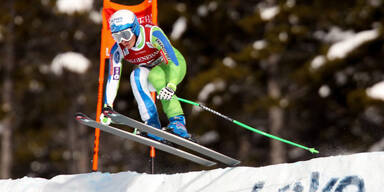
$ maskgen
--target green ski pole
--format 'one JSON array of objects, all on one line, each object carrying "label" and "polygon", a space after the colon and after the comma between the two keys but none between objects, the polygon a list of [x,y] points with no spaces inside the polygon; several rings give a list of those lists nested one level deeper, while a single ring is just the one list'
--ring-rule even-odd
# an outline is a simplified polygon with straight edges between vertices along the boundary
[{"label": "green ski pole", "polygon": [[193,105],[201,108],[212,113],[238,125],[249,130],[257,133],[270,138],[295,146],[306,150],[312,153],[320,153],[314,148],[310,148],[293,142],[276,136],[272,135],[247,125],[222,114],[207,107],[198,103],[181,98],[177,97],[176,97],[179,101]]}]

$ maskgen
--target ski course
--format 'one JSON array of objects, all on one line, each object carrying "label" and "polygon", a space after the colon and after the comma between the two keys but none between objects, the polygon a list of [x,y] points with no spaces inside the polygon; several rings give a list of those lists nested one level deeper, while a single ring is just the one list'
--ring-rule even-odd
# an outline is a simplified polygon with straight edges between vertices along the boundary
[{"label": "ski course", "polygon": [[152,192],[166,191],[167,192],[225,192],[292,192],[382,192],[384,187],[384,152],[370,152],[317,158],[306,161],[266,166],[267,167],[232,167],[201,171],[172,174],[150,174],[133,172],[107,173],[98,172],[69,175],[59,175],[49,179],[27,177],[16,179],[0,180],[0,192],[49,192],[53,191],[64,192],[74,191],[107,192],[113,191],[120,192],[135,192],[139,191]]}]

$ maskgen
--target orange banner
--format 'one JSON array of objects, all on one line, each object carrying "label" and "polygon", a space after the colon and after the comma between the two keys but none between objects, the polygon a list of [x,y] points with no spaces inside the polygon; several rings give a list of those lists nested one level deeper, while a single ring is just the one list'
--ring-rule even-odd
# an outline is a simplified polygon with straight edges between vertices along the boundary
[{"label": "orange banner", "polygon": [[108,58],[110,49],[114,43],[110,30],[108,21],[111,15],[116,11],[122,9],[128,9],[134,12],[136,15],[140,24],[153,24],[157,25],[157,0],[146,0],[139,5],[131,6],[123,5],[111,2],[110,0],[104,0],[104,5],[102,14],[103,18],[102,38],[102,42],[100,56],[104,56],[103,59]]},{"label": "orange banner", "polygon": [[[98,96],[98,100],[96,114],[96,121],[99,122],[100,114],[102,110],[103,100],[103,94],[105,67],[106,61],[108,61],[109,55],[110,50],[114,43],[115,43],[111,35],[108,21],[110,16],[116,11],[122,9],[127,9],[133,11],[136,15],[140,24],[153,24],[157,25],[157,0],[145,0],[141,3],[137,5],[123,5],[116,3],[110,1],[112,0],[104,0],[103,3],[102,19],[103,17],[101,39],[100,58],[99,81]],[[95,129],[94,151],[92,167],[93,172],[98,170],[98,160],[100,129]]]}]

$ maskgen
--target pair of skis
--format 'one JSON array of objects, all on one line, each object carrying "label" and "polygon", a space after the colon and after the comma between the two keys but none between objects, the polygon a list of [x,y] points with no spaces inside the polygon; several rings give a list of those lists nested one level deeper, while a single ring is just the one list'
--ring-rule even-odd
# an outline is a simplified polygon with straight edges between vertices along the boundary
[{"label": "pair of skis", "polygon": [[182,150],[172,146],[164,144],[160,142],[138,135],[107,125],[104,125],[88,117],[82,113],[77,113],[75,116],[77,121],[78,121],[82,124],[95,128],[98,128],[103,131],[124,138],[129,139],[142,144],[155,147],[155,148],[172,154],[191,161],[201,165],[208,166],[212,166],[217,164],[215,161],[222,163],[229,166],[235,166],[241,163],[239,161],[210,149],[186,139],[177,136],[171,133],[158,129],[152,127],[128,117],[121,114],[111,109],[107,108],[102,112],[111,119],[113,123],[125,125],[134,128],[141,130],[139,131],[150,133],[158,136],[163,138],[168,141],[178,145],[182,146],[202,155],[208,157],[213,160],[209,160],[204,158]]}]

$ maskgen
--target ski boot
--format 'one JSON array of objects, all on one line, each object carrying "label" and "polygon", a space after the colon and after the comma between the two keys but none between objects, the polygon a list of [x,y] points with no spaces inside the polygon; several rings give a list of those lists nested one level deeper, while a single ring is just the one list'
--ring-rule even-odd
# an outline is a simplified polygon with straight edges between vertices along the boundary
[{"label": "ski boot", "polygon": [[[153,117],[151,118],[144,123],[155,128],[160,129],[161,129],[161,125],[159,120],[158,117]],[[144,136],[155,140],[161,142],[165,141],[164,139],[155,135],[148,133],[142,132],[138,133],[142,136]]]},{"label": "ski boot", "polygon": [[185,128],[186,123],[184,115],[179,115],[177,116],[176,116],[169,118],[170,123],[169,124],[166,129],[166,131],[170,132],[183,138],[187,139],[191,139],[191,135],[187,132],[186,126]]}]

